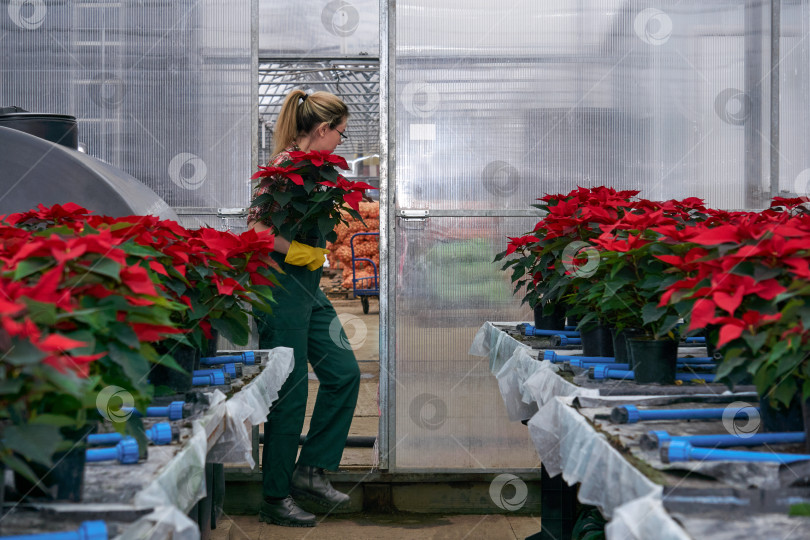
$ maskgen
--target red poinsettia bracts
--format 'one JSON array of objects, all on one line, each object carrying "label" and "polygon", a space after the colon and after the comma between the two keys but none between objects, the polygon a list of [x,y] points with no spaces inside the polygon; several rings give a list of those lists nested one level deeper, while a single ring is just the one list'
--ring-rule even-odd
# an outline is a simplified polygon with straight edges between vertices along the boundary
[{"label": "red poinsettia bracts", "polygon": [[290,179],[295,185],[303,186],[304,182],[303,178],[298,171],[299,167],[292,165],[283,167],[277,166],[260,166],[258,172],[254,173],[251,177],[252,180],[268,177],[279,176]]},{"label": "red poinsettia bracts", "polygon": [[350,169],[344,157],[325,151],[312,151],[308,152],[294,151],[289,153],[292,163],[297,164],[304,162],[308,162],[316,167],[320,167],[325,164],[334,165],[344,170],[348,170]]},{"label": "red poinsettia bracts", "polygon": [[538,237],[531,235],[527,235],[522,237],[509,237],[509,244],[506,251],[506,254],[509,255],[513,253],[520,247],[530,245],[539,241]]},{"label": "red poinsettia bracts", "polygon": [[374,187],[366,183],[358,181],[350,181],[339,175],[337,181],[333,182],[328,180],[319,181],[318,184],[344,191],[343,199],[350,207],[359,212],[359,204],[362,200],[366,189],[375,189]]},{"label": "red poinsettia bracts", "polygon": [[366,190],[375,188],[367,183],[348,180],[339,173],[338,169],[348,170],[349,166],[342,156],[323,151],[290,151],[277,155],[271,167],[263,167],[251,178],[278,177],[290,179],[293,185],[280,183],[261,184],[251,205],[250,219],[264,222],[276,233],[288,239],[299,237],[324,237],[332,243],[336,238],[335,227],[340,223],[346,223],[344,213],[363,222],[359,212],[359,203],[363,200]]}]

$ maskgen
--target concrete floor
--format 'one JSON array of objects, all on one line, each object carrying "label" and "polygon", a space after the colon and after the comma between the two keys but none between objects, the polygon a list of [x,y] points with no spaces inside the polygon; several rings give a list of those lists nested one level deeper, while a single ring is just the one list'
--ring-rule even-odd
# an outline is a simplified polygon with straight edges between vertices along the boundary
[{"label": "concrete floor", "polygon": [[[414,513],[384,514],[359,513],[319,516],[319,524],[313,528],[290,528],[260,523],[256,515],[223,515],[216,529],[211,532],[211,540],[317,539],[381,539],[388,540],[411,539],[448,539],[479,538],[512,540],[525,538],[540,531],[540,517],[519,515],[441,515]],[[377,397],[379,378],[379,304],[376,298],[371,298],[369,314],[363,314],[360,300],[331,299],[341,319],[349,341],[353,346],[361,371],[361,385],[357,408],[349,435],[376,436],[378,432],[379,411]],[[341,463],[341,470],[368,471],[374,462],[374,451],[367,448],[346,448]],[[305,433],[308,426],[318,385],[317,380],[311,374]]]}]

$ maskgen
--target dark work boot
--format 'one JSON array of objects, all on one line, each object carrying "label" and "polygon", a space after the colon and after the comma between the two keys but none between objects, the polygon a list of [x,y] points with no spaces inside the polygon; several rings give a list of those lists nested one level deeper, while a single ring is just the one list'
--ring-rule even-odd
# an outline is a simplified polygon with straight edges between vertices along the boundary
[{"label": "dark work boot", "polygon": [[333,509],[344,506],[349,502],[350,497],[334,488],[324,473],[324,469],[315,467],[298,465],[293,472],[291,483],[291,492],[294,497],[311,501],[327,509]]},{"label": "dark work boot", "polygon": [[263,499],[260,508],[259,517],[260,521],[273,524],[292,527],[312,527],[316,525],[316,517],[312,514],[305,511],[298,506],[291,496],[281,499],[275,499],[267,498]]}]

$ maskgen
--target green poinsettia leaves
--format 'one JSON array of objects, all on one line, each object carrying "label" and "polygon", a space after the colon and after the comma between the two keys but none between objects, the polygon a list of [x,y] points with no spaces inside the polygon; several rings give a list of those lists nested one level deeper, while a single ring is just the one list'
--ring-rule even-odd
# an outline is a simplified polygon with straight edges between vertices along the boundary
[{"label": "green poinsettia leaves", "polygon": [[218,318],[211,321],[212,326],[222,334],[227,339],[237,345],[242,346],[247,345],[249,338],[249,327],[246,313],[239,311],[233,311],[229,317]]}]

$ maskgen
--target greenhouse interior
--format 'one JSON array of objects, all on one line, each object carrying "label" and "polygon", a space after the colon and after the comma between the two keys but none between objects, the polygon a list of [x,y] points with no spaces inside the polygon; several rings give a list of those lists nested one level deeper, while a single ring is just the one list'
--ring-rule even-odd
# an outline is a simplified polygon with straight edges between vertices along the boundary
[{"label": "greenhouse interior", "polygon": [[1,0],[0,5],[0,459],[0,539],[73,539],[448,538],[592,540],[810,539],[810,0],[444,0],[263,0],[197,1]]}]

